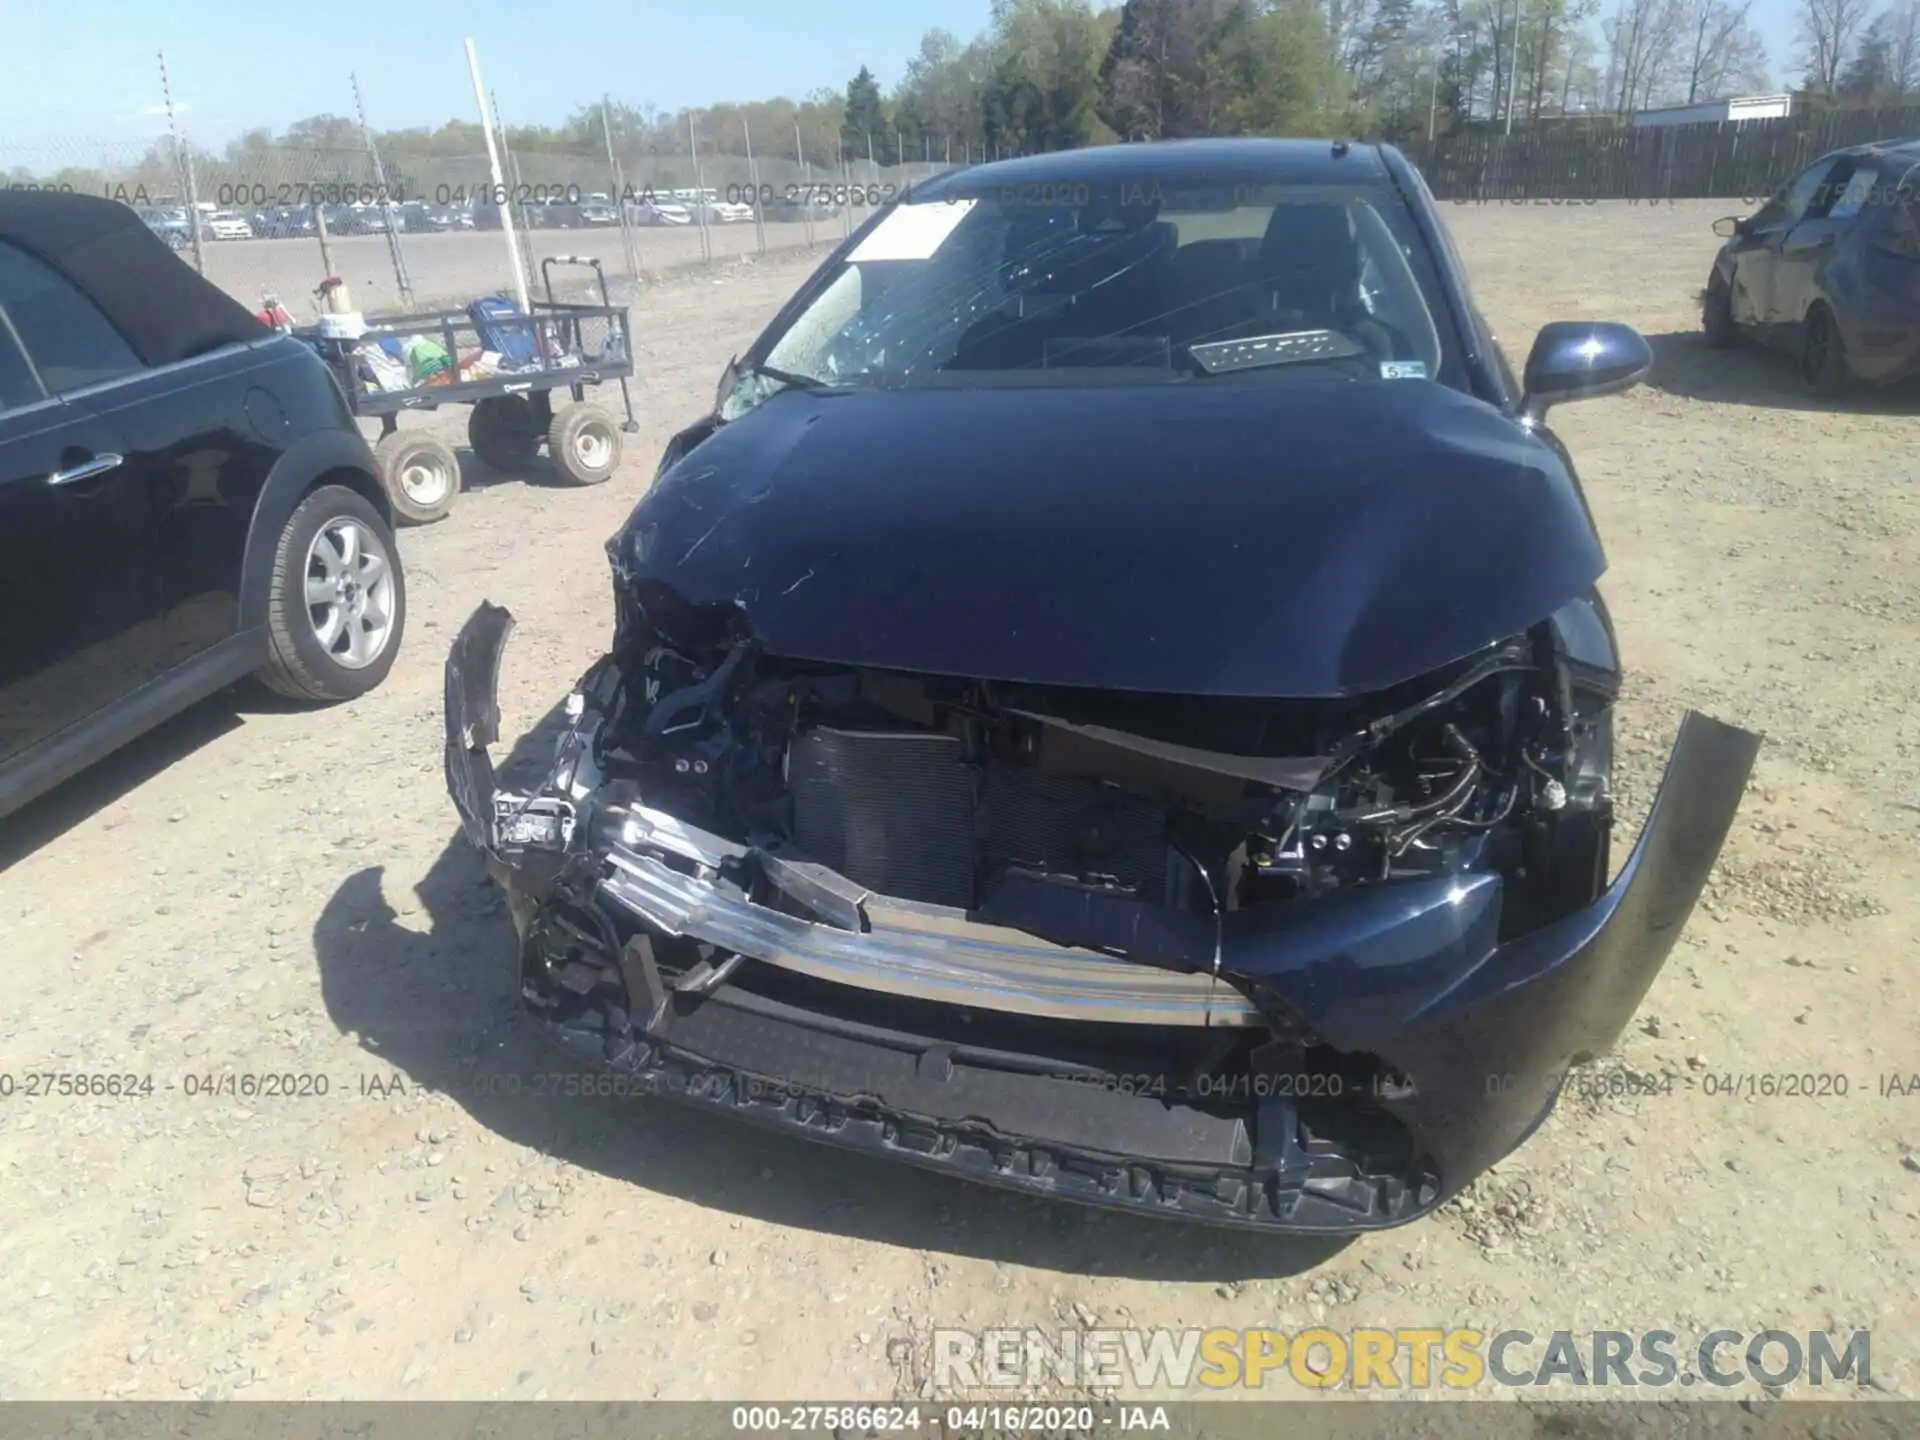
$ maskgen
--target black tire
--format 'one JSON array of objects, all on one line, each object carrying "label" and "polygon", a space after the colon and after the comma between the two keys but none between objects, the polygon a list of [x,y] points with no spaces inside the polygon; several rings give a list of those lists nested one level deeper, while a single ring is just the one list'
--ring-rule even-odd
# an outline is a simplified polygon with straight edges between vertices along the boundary
[{"label": "black tire", "polygon": [[600,484],[610,478],[618,467],[621,453],[621,434],[613,415],[602,407],[589,403],[569,405],[555,416],[548,434],[549,453],[557,473],[568,483],[584,486]]},{"label": "black tire", "polygon": [[450,512],[459,494],[461,480],[458,459],[450,447],[428,433],[398,430],[381,438],[374,451],[381,468],[382,483],[397,519],[406,524],[426,524],[440,519]]},{"label": "black tire", "polygon": [[[344,486],[330,485],[313,490],[297,507],[281,533],[268,579],[267,626],[271,657],[256,676],[271,691],[297,700],[331,702],[353,699],[376,688],[389,673],[405,635],[406,604],[404,571],[392,532],[372,503]],[[354,616],[351,598],[343,592],[330,604],[347,606],[346,621],[329,647],[320,634],[328,606],[309,604],[308,580],[320,585],[329,577],[329,562],[342,556],[337,526],[358,526],[361,541],[356,552],[363,558],[376,548],[387,580],[384,592],[364,561],[352,567],[367,605],[383,613],[388,623],[372,654],[357,662],[350,658],[351,631],[373,629],[367,607]]]},{"label": "black tire", "polygon": [[1832,314],[1824,305],[1815,304],[1802,322],[1799,358],[1799,371],[1802,384],[1807,393],[1818,398],[1832,399],[1844,396],[1852,387],[1853,379],[1840,332]]},{"label": "black tire", "polygon": [[469,443],[475,455],[493,471],[510,474],[527,470],[536,453],[541,436],[532,402],[525,396],[510,395],[484,398],[471,407],[468,429]]},{"label": "black tire", "polygon": [[1730,285],[1716,272],[1709,280],[1702,303],[1702,327],[1707,345],[1715,349],[1729,349],[1737,346],[1740,336],[1732,313]]}]

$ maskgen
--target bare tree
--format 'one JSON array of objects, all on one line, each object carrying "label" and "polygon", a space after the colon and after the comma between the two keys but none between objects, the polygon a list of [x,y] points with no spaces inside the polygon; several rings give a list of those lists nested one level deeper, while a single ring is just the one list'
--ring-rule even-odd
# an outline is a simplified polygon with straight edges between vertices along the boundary
[{"label": "bare tree", "polygon": [[[1666,98],[1682,51],[1680,42],[1686,23],[1682,0],[1621,0],[1619,7],[1603,28],[1609,49],[1609,68],[1615,112],[1623,115],[1648,107],[1656,95]],[[1806,3],[1828,3],[1828,0],[1806,0]]]},{"label": "bare tree", "polygon": [[1578,87],[1584,78],[1589,87],[1593,82],[1592,60],[1595,46],[1592,38],[1585,30],[1576,30],[1569,35],[1562,78],[1559,112],[1563,116],[1569,113]]},{"label": "bare tree", "polygon": [[1765,74],[1765,44],[1748,20],[1753,0],[1689,0],[1684,104],[1723,96],[1731,83],[1744,88],[1756,69]]},{"label": "bare tree", "polygon": [[1798,19],[1799,35],[1808,72],[1808,83],[1832,96],[1841,68],[1852,50],[1856,38],[1869,12],[1871,0],[1800,0]]},{"label": "bare tree", "polygon": [[1920,0],[1897,0],[1882,17],[1887,21],[1887,36],[1889,43],[1887,59],[1889,83],[1899,95],[1909,95],[1920,89]]}]

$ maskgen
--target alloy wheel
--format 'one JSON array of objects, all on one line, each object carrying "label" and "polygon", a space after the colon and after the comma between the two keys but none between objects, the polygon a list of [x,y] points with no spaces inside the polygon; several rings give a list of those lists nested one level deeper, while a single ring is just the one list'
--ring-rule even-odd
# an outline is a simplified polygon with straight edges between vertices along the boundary
[{"label": "alloy wheel", "polygon": [[334,662],[348,669],[361,669],[373,663],[384,652],[395,626],[393,568],[381,538],[358,519],[343,516],[327,522],[315,536],[308,550],[304,593],[309,621],[322,648]]}]

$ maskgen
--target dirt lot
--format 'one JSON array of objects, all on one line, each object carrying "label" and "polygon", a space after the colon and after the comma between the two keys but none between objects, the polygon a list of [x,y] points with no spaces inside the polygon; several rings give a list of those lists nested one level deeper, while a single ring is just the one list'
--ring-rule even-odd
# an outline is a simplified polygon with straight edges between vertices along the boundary
[{"label": "dirt lot", "polygon": [[[616,482],[589,493],[470,476],[450,521],[403,537],[413,603],[404,656],[385,689],[344,711],[292,712],[247,700],[206,706],[29,810],[1,833],[0,916],[13,983],[0,1016],[0,1069],[151,1073],[151,1097],[0,1103],[1,1397],[888,1397],[911,1380],[889,1343],[940,1325],[1476,1325],[1489,1329],[1871,1329],[1875,1386],[1920,1398],[1920,1098],[1882,1098],[1877,1077],[1920,1071],[1913,980],[1920,898],[1920,526],[1912,400],[1831,408],[1798,399],[1783,363],[1703,350],[1694,307],[1721,205],[1448,208],[1488,313],[1517,363],[1545,320],[1612,317],[1642,326],[1659,355],[1652,385],[1554,417],[1580,462],[1612,559],[1610,597],[1634,674],[1620,726],[1629,835],[1636,829],[1681,712],[1690,705],[1766,733],[1755,783],[1716,880],[1614,1061],[1675,1078],[1673,1093],[1599,1103],[1571,1098],[1520,1153],[1432,1220],[1337,1248],[1199,1231],[966,1189],[652,1105],[499,1096],[500,1076],[554,1068],[519,1035],[504,984],[511,926],[457,832],[440,776],[441,660],[457,626],[483,597],[517,611],[502,696],[510,732],[539,717],[601,649],[610,625],[604,542],[642,491],[667,433],[706,404],[719,369],[804,273],[792,258],[659,284],[643,293],[643,427]],[[186,1096],[187,1076],[227,1071],[325,1075],[326,1097],[247,1101]],[[1846,1098],[1734,1099],[1708,1091],[1744,1072],[1844,1074]]]}]

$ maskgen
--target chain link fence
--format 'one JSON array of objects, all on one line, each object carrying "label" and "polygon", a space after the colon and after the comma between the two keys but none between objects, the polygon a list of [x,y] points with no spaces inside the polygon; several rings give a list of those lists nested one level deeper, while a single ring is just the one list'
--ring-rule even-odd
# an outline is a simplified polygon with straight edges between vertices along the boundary
[{"label": "chain link fence", "polygon": [[[513,222],[518,262],[537,294],[548,257],[588,255],[600,260],[611,287],[624,280],[628,296],[646,281],[679,271],[837,244],[873,211],[947,167],[951,146],[922,139],[922,161],[889,165],[870,160],[874,139],[849,133],[832,155],[808,156],[795,135],[765,149],[746,131],[723,139],[689,134],[683,148],[622,153],[604,146],[503,145],[502,184],[495,185],[486,153],[442,154],[401,144],[319,147],[241,140],[217,154],[182,138],[99,140],[69,137],[0,141],[0,182],[11,188],[56,189],[106,196],[131,206],[203,273],[250,307],[272,294],[304,320],[319,282],[331,274],[345,279],[359,307],[372,312],[454,303],[514,289],[501,211]],[[578,293],[583,271],[555,271],[556,292]]]}]

